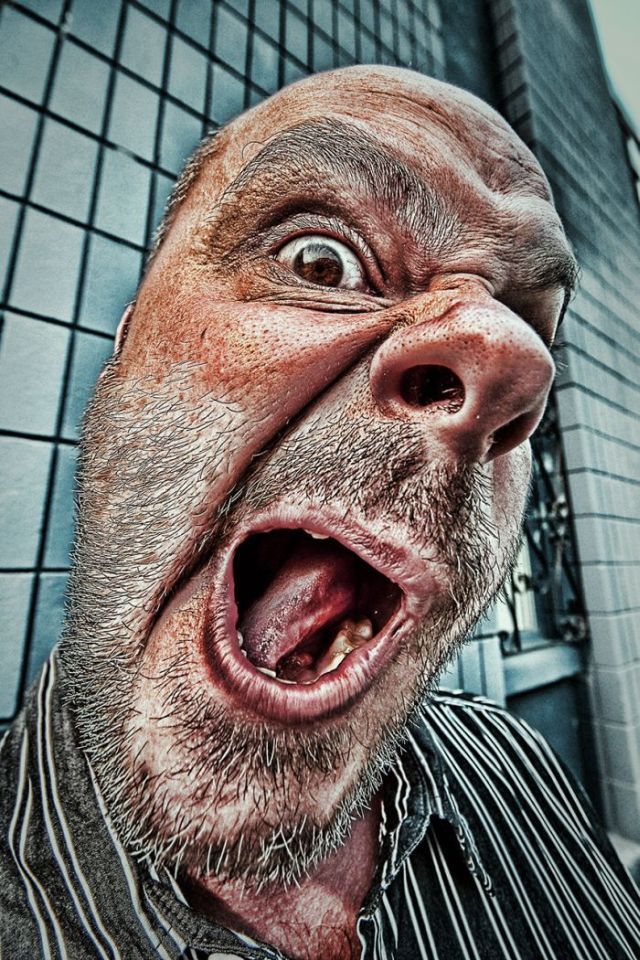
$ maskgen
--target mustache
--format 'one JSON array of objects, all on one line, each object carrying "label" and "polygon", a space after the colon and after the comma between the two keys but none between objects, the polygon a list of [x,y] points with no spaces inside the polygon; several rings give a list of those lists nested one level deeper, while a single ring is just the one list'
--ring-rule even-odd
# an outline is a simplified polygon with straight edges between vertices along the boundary
[{"label": "mustache", "polygon": [[265,508],[281,499],[283,490],[291,491],[317,506],[343,507],[366,523],[384,519],[402,528],[419,543],[428,543],[433,558],[460,572],[467,567],[477,576],[479,563],[491,558],[498,535],[490,516],[491,498],[491,476],[483,465],[446,461],[431,456],[421,435],[413,424],[381,422],[376,423],[364,418],[350,418],[348,422],[332,419],[315,423],[312,432],[290,432],[276,446],[262,452],[251,469],[234,488],[219,509],[217,520],[219,539],[224,540],[242,517]]}]

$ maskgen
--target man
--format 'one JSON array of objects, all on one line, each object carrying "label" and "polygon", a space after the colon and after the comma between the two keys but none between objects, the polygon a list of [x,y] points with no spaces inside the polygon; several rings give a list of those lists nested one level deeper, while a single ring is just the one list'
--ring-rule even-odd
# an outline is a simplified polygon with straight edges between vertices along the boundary
[{"label": "man", "polygon": [[146,277],[118,332],[115,355],[102,376],[85,423],[74,574],[65,635],[3,749],[2,931],[6,957],[286,957],[313,960],[372,958],[640,957],[639,898],[578,790],[538,736],[485,700],[432,694],[438,673],[498,591],[516,556],[530,469],[528,438],[541,417],[554,372],[549,349],[574,281],[575,267],[540,166],[501,118],[473,96],[409,71],[364,66],[311,77],[243,115],[196,153],[176,188]]}]

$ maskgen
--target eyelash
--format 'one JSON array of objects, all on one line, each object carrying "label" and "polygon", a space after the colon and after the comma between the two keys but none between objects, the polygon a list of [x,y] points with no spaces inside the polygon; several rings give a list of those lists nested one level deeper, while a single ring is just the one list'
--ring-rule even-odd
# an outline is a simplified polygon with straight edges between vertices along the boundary
[{"label": "eyelash", "polygon": [[353,230],[341,220],[325,217],[310,217],[301,222],[303,218],[299,217],[277,225],[272,232],[276,234],[275,242],[270,245],[269,256],[274,257],[283,249],[285,245],[296,238],[310,234],[325,235],[347,245],[360,260],[368,282],[374,295],[381,296],[380,288],[382,276],[379,266],[375,257],[360,235]]}]

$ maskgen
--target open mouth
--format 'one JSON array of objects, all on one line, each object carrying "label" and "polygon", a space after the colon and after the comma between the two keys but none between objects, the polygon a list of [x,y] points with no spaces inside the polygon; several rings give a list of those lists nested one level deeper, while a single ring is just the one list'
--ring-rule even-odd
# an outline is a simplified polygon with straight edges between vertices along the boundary
[{"label": "open mouth", "polygon": [[308,685],[333,672],[356,651],[375,641],[399,608],[402,594],[398,586],[334,538],[304,531],[283,529],[250,535],[237,550],[233,566],[233,577],[237,617],[237,638],[242,654],[260,672],[283,683]]},{"label": "open mouth", "polygon": [[404,638],[414,629],[419,619],[411,593],[384,572],[384,565],[376,559],[369,563],[369,546],[357,552],[344,541],[339,520],[335,537],[326,530],[311,531],[305,520],[297,527],[273,526],[273,516],[255,522],[220,557],[219,578],[212,594],[205,654],[214,684],[222,684],[237,704],[252,714],[286,723],[306,723],[343,711],[356,701],[383,671]]}]

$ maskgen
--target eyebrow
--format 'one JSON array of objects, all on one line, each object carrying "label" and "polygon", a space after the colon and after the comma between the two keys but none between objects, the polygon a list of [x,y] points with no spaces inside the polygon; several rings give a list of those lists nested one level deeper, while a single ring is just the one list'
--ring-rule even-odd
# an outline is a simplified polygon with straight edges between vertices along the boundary
[{"label": "eyebrow", "polygon": [[[331,176],[330,184],[338,180],[357,189],[363,188],[405,221],[413,232],[429,237],[429,248],[435,257],[449,251],[458,237],[438,190],[399,157],[385,150],[363,131],[345,121],[323,119],[306,121],[285,129],[272,138],[225,189],[216,208],[233,207],[245,192],[260,188],[262,197],[270,204],[282,206],[292,185],[308,182],[310,176],[319,176],[324,168]],[[564,312],[576,287],[578,272],[577,263],[568,247],[555,243],[530,265],[529,286],[540,289],[558,286],[565,290]]]},{"label": "eyebrow", "polygon": [[220,206],[234,203],[245,191],[254,190],[259,182],[262,194],[268,200],[281,201],[292,185],[304,184],[326,171],[332,179],[327,179],[327,193],[337,181],[370,193],[396,213],[405,216],[413,227],[429,227],[432,233],[434,224],[443,223],[445,211],[440,196],[433,186],[421,179],[413,169],[399,158],[384,150],[358,128],[342,121],[324,119],[304,122],[284,130],[269,141],[228,186],[221,197]]}]

